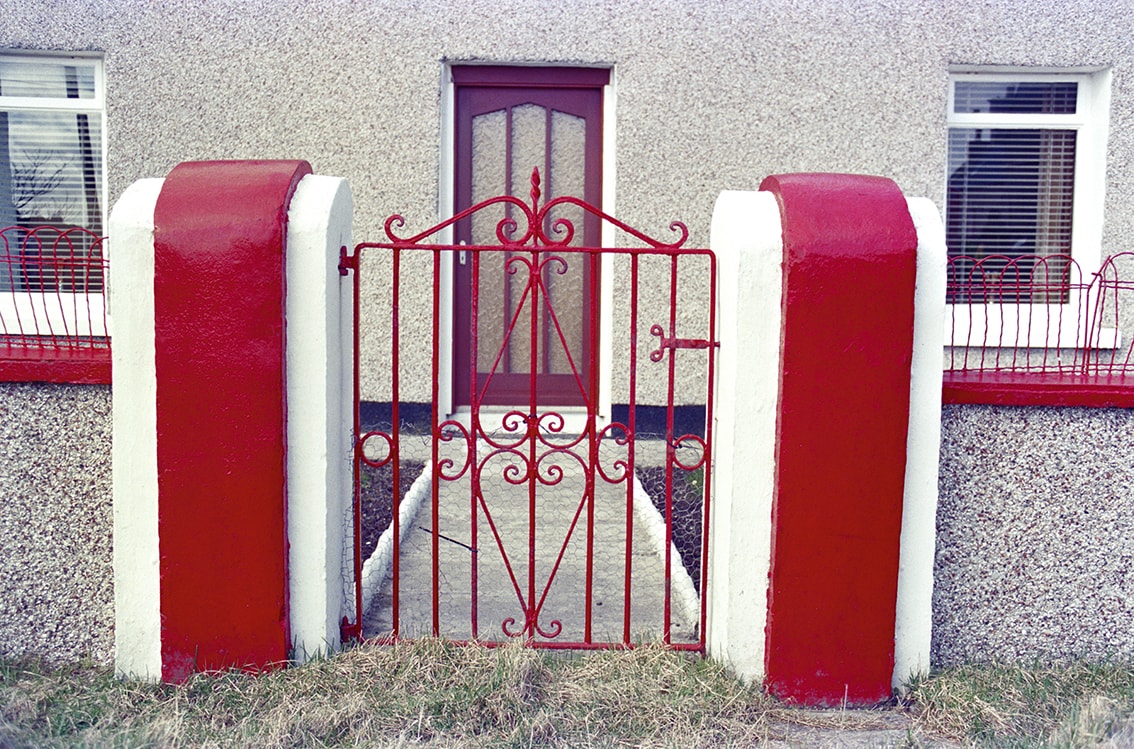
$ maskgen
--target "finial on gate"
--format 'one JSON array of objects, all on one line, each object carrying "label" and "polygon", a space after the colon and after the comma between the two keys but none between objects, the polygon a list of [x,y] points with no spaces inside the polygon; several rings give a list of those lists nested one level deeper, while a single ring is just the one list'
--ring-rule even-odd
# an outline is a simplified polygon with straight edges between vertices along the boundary
[{"label": "finial on gate", "polygon": [[541,196],[540,185],[541,180],[538,168],[534,166],[531,177],[531,189],[530,194],[532,201],[533,211],[538,212],[539,197]]}]

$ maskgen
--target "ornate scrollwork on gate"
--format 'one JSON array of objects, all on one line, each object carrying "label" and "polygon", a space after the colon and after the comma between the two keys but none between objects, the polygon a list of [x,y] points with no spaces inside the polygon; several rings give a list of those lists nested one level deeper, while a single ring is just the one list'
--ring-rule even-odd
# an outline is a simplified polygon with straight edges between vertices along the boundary
[{"label": "ornate scrollwork on gate", "polygon": [[560,196],[541,204],[541,177],[537,166],[531,173],[530,204],[510,195],[499,196],[483,201],[420,233],[405,237],[399,236],[397,230],[405,225],[404,217],[398,214],[391,215],[384,223],[385,234],[393,245],[402,248],[427,245],[430,238],[438,236],[443,230],[475,214],[483,212],[495,206],[509,206],[519,210],[523,222],[507,215],[496,223],[495,234],[501,248],[506,249],[528,246],[550,249],[570,246],[577,232],[571,219],[549,216],[555,209],[570,205],[582,209],[585,214],[593,215],[653,249],[674,250],[682,248],[688,238],[688,230],[684,223],[676,221],[670,223],[669,229],[679,235],[675,241],[665,242],[637,230],[576,197]]},{"label": "ornate scrollwork on gate", "polygon": [[[674,484],[673,474],[701,470],[709,477],[711,442],[711,386],[704,433],[681,434],[674,424],[674,361],[693,349],[711,365],[716,350],[714,321],[696,337],[680,337],[690,327],[675,312],[679,258],[707,257],[711,287],[715,287],[715,262],[709,250],[684,248],[690,232],[681,222],[671,222],[669,242],[649,236],[573,196],[556,197],[544,202],[539,169],[532,169],[528,200],[506,194],[480,202],[423,232],[403,236],[404,218],[394,214],[383,223],[387,242],[358,244],[353,254],[343,253],[341,271],[354,274],[356,301],[359,295],[360,253],[367,247],[390,251],[395,275],[405,251],[429,252],[434,263],[433,300],[432,382],[434,389],[428,481],[430,522],[414,524],[431,535],[432,632],[440,635],[439,590],[447,584],[437,557],[441,539],[455,541],[468,561],[466,598],[470,598],[470,637],[521,638],[561,647],[579,625],[555,586],[558,579],[586,579],[585,630],[579,642],[593,647],[592,610],[603,603],[592,600],[598,491],[614,495],[625,544],[624,643],[630,643],[631,551],[633,515],[651,502],[637,478],[644,452],[663,462],[667,484]],[[557,290],[576,287],[558,281],[588,266],[597,279],[603,253],[624,255],[635,290],[640,266],[648,256],[662,257],[668,286],[658,299],[670,305],[668,323],[645,328],[651,320],[632,320],[629,336],[652,342],[627,359],[631,369],[667,361],[669,367],[654,367],[648,376],[667,381],[669,422],[644,449],[635,415],[605,423],[600,418],[598,360],[578,359],[572,346],[597,345],[598,296],[589,301],[588,333],[571,339],[561,322],[579,323],[558,306]],[[440,350],[441,270],[443,262],[458,264],[462,252],[474,258],[467,270],[472,336],[468,346],[468,385],[452,415],[439,411]],[[486,266],[507,276],[502,341],[497,330],[481,350],[476,339],[478,276]],[[361,433],[356,423],[358,464],[379,467],[399,460],[399,428]],[[535,386],[536,356],[555,346],[556,372],[574,399],[549,408]],[[495,236],[496,243],[459,245],[437,243],[442,233],[479,214],[485,218],[484,236]],[[576,246],[593,225],[577,223],[581,220],[615,228],[637,246],[623,250]],[[511,400],[486,401],[485,395],[499,368],[513,378],[503,391]],[[494,601],[491,624],[480,628],[478,595],[487,589],[505,602]],[[664,605],[664,637],[670,636],[670,540],[667,535]],[[459,507],[464,516],[454,532],[439,509],[443,501]],[[557,504],[554,526],[537,535],[536,525],[550,504]],[[507,357],[528,359],[526,372],[500,366]],[[391,331],[399,329],[400,297],[393,297]],[[398,344],[392,341],[390,371],[399,377]],[[497,564],[504,570],[486,584],[478,575]],[[397,580],[393,581],[394,637],[398,637]],[[523,345],[505,353],[514,332]],[[402,540],[394,534],[393,557],[399,558]],[[703,304],[711,321],[715,296]],[[486,402],[503,403],[496,411],[486,407]],[[688,649],[704,647],[702,639]]]}]

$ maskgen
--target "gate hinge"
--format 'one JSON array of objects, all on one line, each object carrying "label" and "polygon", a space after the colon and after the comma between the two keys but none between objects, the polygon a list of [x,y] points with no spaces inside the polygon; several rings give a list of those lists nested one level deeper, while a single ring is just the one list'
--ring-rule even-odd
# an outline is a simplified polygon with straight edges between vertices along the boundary
[{"label": "gate hinge", "polygon": [[349,271],[358,271],[358,253],[349,254],[346,246],[340,247],[340,261],[338,269],[341,276],[346,276]]},{"label": "gate hinge", "polygon": [[352,624],[349,622],[348,618],[344,616],[340,625],[340,636],[342,644],[362,642],[362,627],[361,620]]},{"label": "gate hinge", "polygon": [[650,353],[649,357],[651,361],[658,362],[662,360],[665,349],[698,349],[719,348],[719,341],[711,341],[704,339],[698,339],[671,337],[666,337],[662,328],[658,325],[653,325],[650,330],[651,335],[659,337],[660,341],[658,349]]}]

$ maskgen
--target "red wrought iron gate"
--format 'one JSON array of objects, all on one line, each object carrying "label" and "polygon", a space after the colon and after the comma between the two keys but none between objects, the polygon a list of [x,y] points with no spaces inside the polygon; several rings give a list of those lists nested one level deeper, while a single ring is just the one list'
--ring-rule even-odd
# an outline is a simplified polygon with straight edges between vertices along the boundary
[{"label": "red wrought iron gate", "polygon": [[[651,238],[573,196],[541,202],[539,170],[533,170],[529,203],[512,196],[492,197],[413,237],[399,237],[403,219],[392,215],[385,223],[386,242],[366,242],[342,251],[341,273],[354,275],[354,620],[343,619],[343,639],[430,635],[493,644],[519,637],[536,647],[583,649],[624,645],[659,638],[673,648],[703,651],[716,339],[716,260],[710,250],[684,248],[689,231],[676,221],[672,243]],[[438,242],[449,227],[472,218],[494,222],[496,244],[454,245]],[[573,220],[602,220],[634,247],[582,247]],[[454,262],[469,263],[468,315],[451,316]],[[552,365],[572,396],[545,398],[539,382]],[[510,400],[502,403],[493,382],[507,364]],[[591,283],[576,287],[559,281],[581,266]],[[453,335],[452,319],[468,319],[467,337]],[[467,355],[453,356],[453,339],[469,341]],[[445,391],[451,381],[465,383],[462,398]],[[572,335],[570,318],[585,321],[586,330]],[[454,359],[470,370],[462,377],[451,374]],[[590,350],[580,357],[574,341],[585,341]]]}]

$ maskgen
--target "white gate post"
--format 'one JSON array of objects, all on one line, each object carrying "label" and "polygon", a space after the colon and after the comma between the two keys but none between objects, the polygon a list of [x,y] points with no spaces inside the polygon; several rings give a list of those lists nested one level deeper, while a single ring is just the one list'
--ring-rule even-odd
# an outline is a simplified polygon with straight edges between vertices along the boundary
[{"label": "white gate post", "polygon": [[301,662],[319,653],[334,652],[340,645],[340,625],[346,593],[343,585],[344,543],[351,491],[350,431],[352,422],[351,353],[351,283],[338,272],[340,248],[351,244],[352,196],[346,179],[310,174],[299,182],[288,211],[287,255],[287,440],[290,619],[294,658]]},{"label": "white gate post", "polygon": [[727,191],[720,194],[713,212],[710,244],[718,258],[720,279],[718,329],[719,350],[713,473],[714,496],[711,513],[708,579],[707,652],[713,657],[729,664],[742,678],[760,680],[764,672],[764,644],[774,482],[776,393],[779,374],[781,260],[781,220],[778,206],[772,193]]}]

